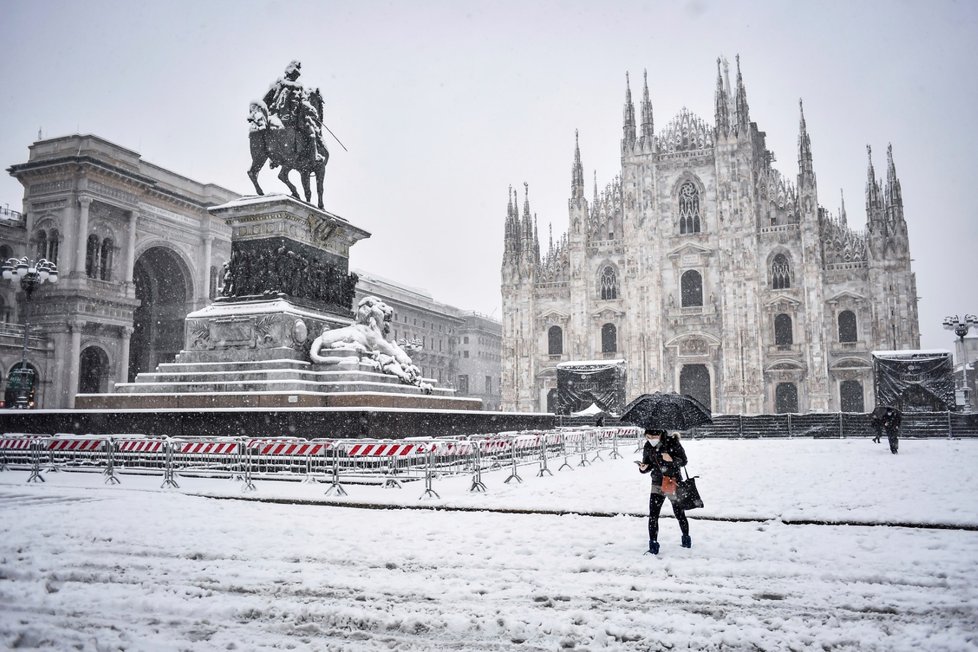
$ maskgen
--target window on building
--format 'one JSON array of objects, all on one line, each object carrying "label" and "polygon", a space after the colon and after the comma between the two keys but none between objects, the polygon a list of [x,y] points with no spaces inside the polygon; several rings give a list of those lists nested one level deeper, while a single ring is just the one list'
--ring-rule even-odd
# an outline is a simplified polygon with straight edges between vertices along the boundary
[{"label": "window on building", "polygon": [[775,392],[775,409],[776,413],[798,413],[798,397],[797,386],[793,383],[787,382],[777,384]]},{"label": "window on building", "polygon": [[86,259],[86,275],[91,278],[96,278],[98,274],[99,264],[99,247],[100,243],[97,235],[93,234],[87,238]]},{"label": "window on building", "polygon": [[36,258],[46,258],[47,256],[48,243],[46,231],[41,230],[37,233],[36,240]]},{"label": "window on building", "polygon": [[468,350],[464,350],[463,353],[463,358],[469,358],[469,352]]},{"label": "window on building", "polygon": [[114,250],[114,244],[111,238],[106,238],[101,242],[100,253],[99,276],[101,280],[111,281],[112,261]]},{"label": "window on building", "polygon": [[863,387],[861,382],[857,380],[845,380],[840,383],[840,408],[842,412],[846,412],[863,413],[865,410],[863,394]]},{"label": "window on building", "polygon": [[772,285],[773,289],[787,289],[791,287],[790,278],[790,266],[787,257],[783,254],[778,253],[774,258],[772,265]]},{"label": "window on building", "polygon": [[685,271],[681,278],[681,307],[688,307],[703,306],[703,297],[702,278],[699,272],[692,270]]},{"label": "window on building", "polygon": [[775,336],[775,344],[780,347],[788,347],[793,344],[792,323],[792,318],[788,315],[783,313],[777,315],[774,322]]},{"label": "window on building", "polygon": [[838,314],[838,334],[840,342],[857,342],[858,338],[856,319],[855,313],[849,310],[845,310]]},{"label": "window on building", "polygon": [[680,186],[679,195],[680,234],[700,233],[699,194],[693,183],[687,181]]},{"label": "window on building", "polygon": [[548,330],[548,355],[561,355],[563,352],[563,341],[562,330],[559,326],[553,325]]},{"label": "window on building", "polygon": [[600,287],[600,295],[602,300],[613,300],[618,298],[618,288],[617,275],[614,267],[610,265],[603,267],[601,276]]},{"label": "window on building", "polygon": [[458,375],[458,383],[457,392],[464,395],[469,393],[469,379],[468,375]]},{"label": "window on building", "polygon": [[607,323],[602,326],[601,331],[602,353],[613,353],[617,351],[617,333],[616,326],[611,323]]},{"label": "window on building", "polygon": [[468,344],[469,342],[469,338],[468,336],[464,336],[463,338],[463,342],[464,344]]}]

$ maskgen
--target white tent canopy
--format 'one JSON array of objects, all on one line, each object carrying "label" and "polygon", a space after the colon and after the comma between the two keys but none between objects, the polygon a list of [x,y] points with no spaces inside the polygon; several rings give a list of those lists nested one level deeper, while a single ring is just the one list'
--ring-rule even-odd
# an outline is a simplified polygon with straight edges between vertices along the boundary
[{"label": "white tent canopy", "polygon": [[570,416],[577,417],[581,417],[596,416],[602,414],[607,414],[604,410],[599,407],[593,402],[590,406],[580,411],[572,413]]}]

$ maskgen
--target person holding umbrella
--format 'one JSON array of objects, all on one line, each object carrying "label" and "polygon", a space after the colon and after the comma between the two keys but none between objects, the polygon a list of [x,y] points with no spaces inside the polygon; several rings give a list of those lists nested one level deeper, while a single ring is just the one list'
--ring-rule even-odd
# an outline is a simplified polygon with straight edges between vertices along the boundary
[{"label": "person holding umbrella", "polygon": [[675,501],[677,483],[680,479],[680,469],[687,464],[686,454],[679,440],[679,432],[669,432],[659,429],[645,429],[646,440],[643,449],[643,460],[638,463],[640,472],[650,474],[652,483],[650,492],[648,529],[649,537],[649,553],[656,555],[659,551],[659,544],[657,540],[659,515],[665,498],[669,497],[675,517],[679,523],[682,534],[681,547],[691,548],[688,520],[683,509],[679,507]]}]

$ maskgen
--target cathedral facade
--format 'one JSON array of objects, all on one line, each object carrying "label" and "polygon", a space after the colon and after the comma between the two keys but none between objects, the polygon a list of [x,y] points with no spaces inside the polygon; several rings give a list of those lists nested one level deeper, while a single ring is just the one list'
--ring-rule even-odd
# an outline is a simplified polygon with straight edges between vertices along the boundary
[{"label": "cathedral facade", "polygon": [[718,60],[713,124],[684,109],[661,131],[655,131],[647,79],[637,113],[626,78],[620,174],[599,193],[596,182],[591,200],[587,200],[580,149],[575,142],[567,234],[542,246],[526,196],[521,211],[516,193],[511,191],[507,211],[501,285],[503,305],[503,410],[555,411],[557,363],[578,360],[625,359],[627,372],[626,398],[656,391],[680,391],[697,397],[718,413],[861,412],[873,409],[872,351],[919,348],[917,298],[900,186],[890,147],[887,151],[885,181],[877,177],[870,151],[865,196],[867,221],[863,230],[849,227],[843,203],[838,213],[820,207],[809,136],[802,109],[798,139],[799,173],[794,183],[775,170],[763,133],[751,119],[738,58],[735,83]]}]

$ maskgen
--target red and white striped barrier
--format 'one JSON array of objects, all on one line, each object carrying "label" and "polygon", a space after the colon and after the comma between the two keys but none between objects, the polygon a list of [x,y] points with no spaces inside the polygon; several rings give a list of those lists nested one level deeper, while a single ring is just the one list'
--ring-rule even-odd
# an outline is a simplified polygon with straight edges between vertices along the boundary
[{"label": "red and white striped barrier", "polygon": [[119,452],[134,453],[159,453],[164,451],[164,440],[126,440],[118,442],[118,448]]},{"label": "red and white striped barrier", "polygon": [[24,438],[10,439],[12,438],[4,439],[0,439],[0,449],[11,450],[28,450],[33,439],[24,437]]},{"label": "red and white striped barrier", "polygon": [[417,454],[427,453],[427,449],[423,443],[387,443],[377,442],[371,443],[339,444],[345,450],[347,455],[351,457],[405,457]]},{"label": "red and white striped barrier", "polygon": [[287,440],[266,439],[268,440],[250,440],[246,446],[254,453],[267,456],[306,456],[319,455],[333,446],[333,442],[329,441]]},{"label": "red and white striped barrier", "polygon": [[100,450],[105,446],[105,439],[75,439],[53,439],[48,442],[48,451],[86,452],[96,451]]},{"label": "red and white striped barrier", "polygon": [[233,455],[237,450],[238,442],[220,442],[206,441],[204,442],[177,442],[174,452],[184,454]]}]

